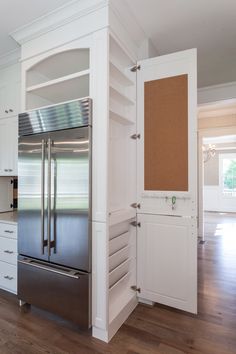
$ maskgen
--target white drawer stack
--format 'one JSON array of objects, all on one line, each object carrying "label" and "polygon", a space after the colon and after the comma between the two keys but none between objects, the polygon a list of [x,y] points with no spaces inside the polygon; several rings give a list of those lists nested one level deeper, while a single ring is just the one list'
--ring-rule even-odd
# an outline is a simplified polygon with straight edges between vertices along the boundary
[{"label": "white drawer stack", "polygon": [[0,288],[9,291],[13,293],[17,293],[17,225],[8,223],[0,222]]}]

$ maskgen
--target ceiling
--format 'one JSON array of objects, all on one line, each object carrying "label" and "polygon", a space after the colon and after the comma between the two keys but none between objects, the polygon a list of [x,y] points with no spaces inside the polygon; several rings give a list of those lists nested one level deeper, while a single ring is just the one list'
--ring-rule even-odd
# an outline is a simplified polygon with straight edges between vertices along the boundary
[{"label": "ceiling", "polygon": [[235,38],[236,30],[236,0],[130,0],[126,0],[133,12],[138,22],[142,24],[143,29],[147,36],[151,38],[160,55],[195,47],[198,49],[198,87],[202,87],[229,82],[236,81],[236,42]]},{"label": "ceiling", "polygon": [[18,46],[16,42],[9,36],[9,33],[18,28],[42,16],[58,7],[60,7],[71,0],[0,0],[0,57],[8,52],[15,50]]},{"label": "ceiling", "polygon": [[[236,81],[236,43],[235,39],[236,27],[236,0],[230,0],[139,0],[125,0],[146,34],[152,41],[159,55],[165,54],[190,48],[197,47],[198,51],[198,87],[202,87],[229,82]],[[9,35],[10,32],[63,5],[71,0],[0,0],[0,56],[17,48],[17,45]],[[118,2],[123,0],[114,0]]]}]

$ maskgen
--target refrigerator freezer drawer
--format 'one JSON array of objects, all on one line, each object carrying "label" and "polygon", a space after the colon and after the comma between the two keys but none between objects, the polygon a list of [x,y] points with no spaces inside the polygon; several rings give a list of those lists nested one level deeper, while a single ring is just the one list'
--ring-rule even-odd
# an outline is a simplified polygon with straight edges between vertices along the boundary
[{"label": "refrigerator freezer drawer", "polygon": [[18,264],[18,298],[28,303],[56,314],[79,325],[83,329],[87,329],[91,327],[90,304],[90,279],[91,275],[87,273],[76,272],[66,268],[49,265],[44,262],[39,262],[35,260],[19,257]]}]

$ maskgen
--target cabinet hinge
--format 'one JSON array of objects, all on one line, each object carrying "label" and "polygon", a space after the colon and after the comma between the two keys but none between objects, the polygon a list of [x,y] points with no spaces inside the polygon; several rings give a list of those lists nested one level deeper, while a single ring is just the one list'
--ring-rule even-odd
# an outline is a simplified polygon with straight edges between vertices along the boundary
[{"label": "cabinet hinge", "polygon": [[132,208],[136,208],[140,209],[141,207],[140,203],[133,203],[130,205]]},{"label": "cabinet hinge", "polygon": [[141,66],[137,64],[133,66],[130,70],[132,72],[136,72],[141,69]]},{"label": "cabinet hinge", "polygon": [[141,288],[139,288],[135,285],[133,285],[132,287],[131,285],[131,290],[135,291],[139,293],[141,292]]},{"label": "cabinet hinge", "polygon": [[139,134],[133,134],[132,136],[131,134],[131,139],[135,139],[134,140],[142,138],[141,137],[141,135]]},{"label": "cabinet hinge", "polygon": [[136,221],[134,221],[129,224],[135,227],[141,227],[141,223]]}]

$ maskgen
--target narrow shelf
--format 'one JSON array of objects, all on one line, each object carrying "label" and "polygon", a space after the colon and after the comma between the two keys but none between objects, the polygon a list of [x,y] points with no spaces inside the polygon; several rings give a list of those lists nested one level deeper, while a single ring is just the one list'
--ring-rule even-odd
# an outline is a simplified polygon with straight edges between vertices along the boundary
[{"label": "narrow shelf", "polygon": [[125,86],[130,86],[134,85],[134,83],[128,76],[124,71],[120,65],[116,63],[114,59],[111,56],[110,61],[110,72],[111,76],[113,76],[117,81]]},{"label": "narrow shelf", "polygon": [[29,87],[27,90],[27,99],[28,109],[37,107],[42,105],[40,99],[39,99],[37,103],[37,97],[43,98],[52,104],[89,96],[89,71],[87,70],[79,73],[66,76],[59,79],[52,80],[46,83]]},{"label": "narrow shelf", "polygon": [[117,112],[111,108],[110,109],[110,118],[118,122],[119,123],[126,125],[130,125],[135,123],[126,116],[121,113]]},{"label": "narrow shelf", "polygon": [[136,299],[136,295],[134,291],[130,288],[133,283],[134,285],[135,278],[135,274],[134,270],[131,270],[126,274],[115,284],[109,289],[109,323],[111,323],[120,313],[123,308],[132,301]]},{"label": "narrow shelf", "polygon": [[136,217],[136,210],[132,208],[127,209],[129,208],[117,211],[116,211],[109,213],[109,226],[112,226],[122,222],[128,220],[132,219]]},{"label": "narrow shelf", "polygon": [[123,104],[128,105],[135,105],[135,101],[130,98],[122,92],[118,86],[117,86],[112,82],[110,82],[110,93],[113,98],[117,100]]},{"label": "narrow shelf", "polygon": [[27,92],[34,93],[34,91],[36,91],[50,86],[59,84],[60,83],[81,77],[89,75],[90,70],[86,70],[68,75],[52,80],[39,84],[31,86],[26,89]]}]

